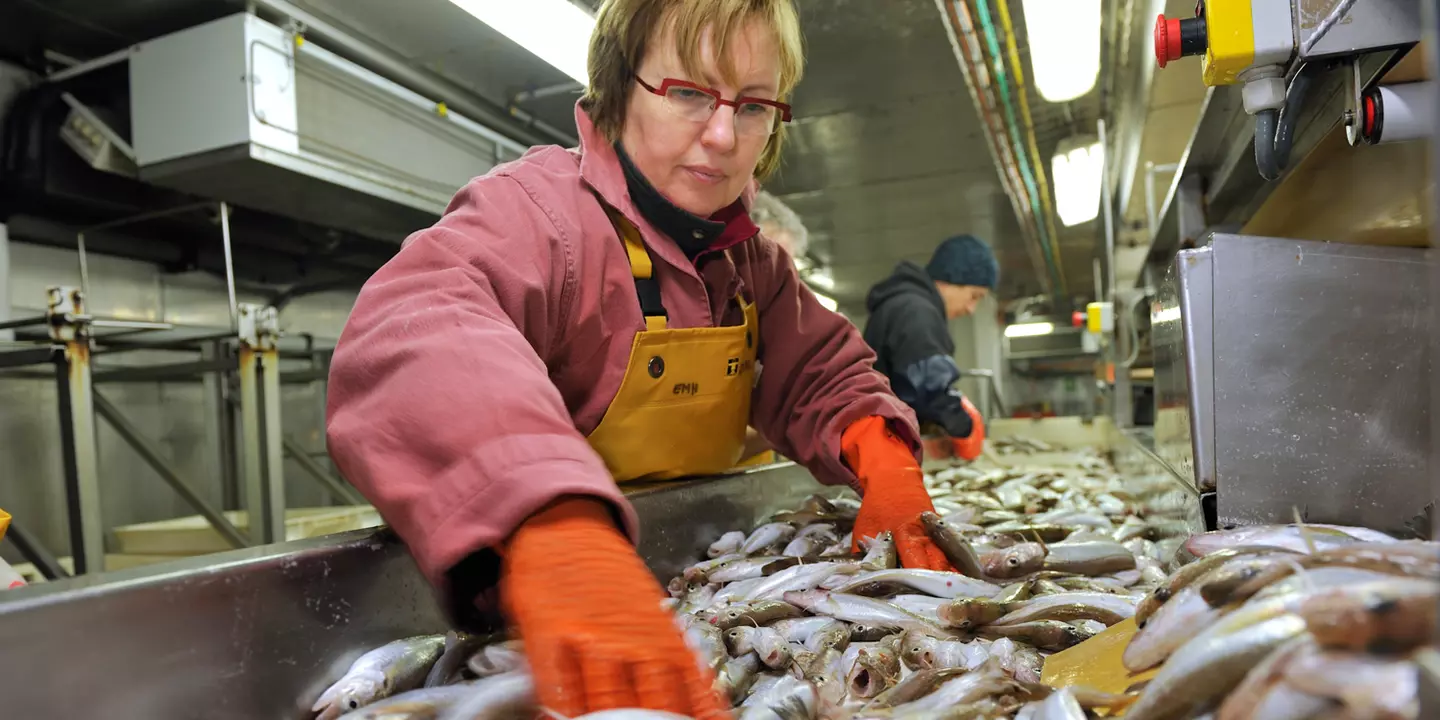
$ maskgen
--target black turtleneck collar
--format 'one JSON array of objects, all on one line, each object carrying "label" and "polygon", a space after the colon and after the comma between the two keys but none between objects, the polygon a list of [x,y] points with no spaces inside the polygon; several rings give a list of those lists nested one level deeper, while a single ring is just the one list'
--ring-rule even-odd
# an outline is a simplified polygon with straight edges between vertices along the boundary
[{"label": "black turtleneck collar", "polygon": [[712,247],[726,229],[726,223],[703,218],[677,207],[666,198],[642,175],[618,140],[614,146],[622,167],[631,199],[640,213],[649,223],[674,241],[691,261]]}]

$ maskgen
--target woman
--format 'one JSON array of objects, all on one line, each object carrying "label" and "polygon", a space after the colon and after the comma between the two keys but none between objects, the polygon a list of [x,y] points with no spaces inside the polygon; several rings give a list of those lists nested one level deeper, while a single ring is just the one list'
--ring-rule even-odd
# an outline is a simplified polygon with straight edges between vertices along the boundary
[{"label": "woman", "polygon": [[894,531],[904,564],[944,568],[944,556],[925,537],[917,515],[932,508],[916,462],[916,420],[872,368],[873,355],[850,323],[821,307],[798,280],[788,255],[758,234],[745,209],[754,184],[775,169],[789,109],[782,104],[801,75],[799,19],[789,0],[611,0],[598,14],[589,57],[589,89],[576,109],[580,148],[539,147],[465,186],[436,225],[418,233],[365,285],[336,350],[330,380],[328,446],[342,472],[380,510],[462,622],[464,613],[499,609],[524,641],[542,704],[567,716],[612,707],[639,706],[699,715],[724,711],[668,614],[660,609],[663,591],[632,548],[638,525],[616,482],[708,474],[739,460],[747,419],[785,455],[806,465],[824,483],[853,485],[864,495],[854,537]]}]

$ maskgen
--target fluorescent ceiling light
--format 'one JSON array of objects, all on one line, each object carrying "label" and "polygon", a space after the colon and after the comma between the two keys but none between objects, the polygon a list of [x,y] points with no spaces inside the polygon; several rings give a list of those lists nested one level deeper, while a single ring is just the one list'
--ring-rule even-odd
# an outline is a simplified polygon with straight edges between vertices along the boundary
[{"label": "fluorescent ceiling light", "polygon": [[1055,189],[1056,210],[1064,226],[1072,226],[1092,220],[1098,216],[1104,168],[1104,149],[1097,141],[1084,144],[1073,138],[1061,143],[1052,160],[1052,178]]},{"label": "fluorescent ceiling light", "polygon": [[834,290],[834,281],[833,277],[828,269],[823,268],[811,272],[805,276],[805,281],[812,286],[825,290]]},{"label": "fluorescent ceiling light", "polygon": [[832,297],[818,293],[813,293],[815,297],[823,307],[833,312],[838,310],[838,304]]},{"label": "fluorescent ceiling light", "polygon": [[1054,329],[1054,325],[1049,322],[1037,322],[1031,323],[1013,324],[1006,327],[1004,333],[1006,337],[1023,337],[1044,335],[1052,333]]},{"label": "fluorescent ceiling light", "polygon": [[1053,103],[1066,102],[1087,94],[1095,86],[1100,65],[1101,0],[1023,0],[1023,10],[1034,85],[1042,98]]},{"label": "fluorescent ceiling light", "polygon": [[456,5],[583,85],[588,85],[587,58],[590,37],[595,24],[593,17],[567,0],[450,0]]}]

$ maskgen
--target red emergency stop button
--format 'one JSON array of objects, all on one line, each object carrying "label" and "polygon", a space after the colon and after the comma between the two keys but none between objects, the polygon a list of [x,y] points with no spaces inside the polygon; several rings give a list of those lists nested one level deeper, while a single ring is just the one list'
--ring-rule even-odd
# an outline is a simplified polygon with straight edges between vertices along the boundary
[{"label": "red emergency stop button", "polygon": [[1157,18],[1154,34],[1155,54],[1159,67],[1164,68],[1171,61],[1189,56],[1204,54],[1208,44],[1205,20],[1203,16],[1171,19],[1160,13]]},{"label": "red emergency stop button", "polygon": [[1082,327],[1086,325],[1087,315],[1084,311],[1076,311],[1072,313],[1072,326],[1077,327]]}]

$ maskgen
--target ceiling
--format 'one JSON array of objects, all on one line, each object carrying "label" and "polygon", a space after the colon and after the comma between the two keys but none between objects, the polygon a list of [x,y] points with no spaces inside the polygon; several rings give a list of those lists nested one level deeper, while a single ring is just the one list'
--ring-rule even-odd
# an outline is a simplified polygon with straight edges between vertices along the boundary
[{"label": "ceiling", "polygon": [[[956,233],[972,233],[993,244],[1002,266],[1001,298],[1038,294],[1040,282],[999,179],[936,0],[797,0],[807,47],[807,74],[795,94],[796,119],[790,128],[782,170],[766,186],[800,214],[810,231],[812,253],[832,266],[836,297],[847,311],[862,315],[865,291],[902,259],[923,262],[937,243]],[[563,75],[445,0],[295,0],[296,4],[331,19],[498,104],[508,104],[522,91],[560,87],[555,94],[521,103],[525,110],[573,137],[572,106],[577,95]],[[0,28],[8,12],[45,20],[40,35],[6,39],[0,29],[0,49],[46,47],[83,59],[240,9],[241,0],[9,0],[0,12]],[[1074,102],[1057,105],[1043,101],[1030,89],[1029,96],[1044,173],[1056,143],[1070,134],[1093,133],[1100,106],[1099,89]],[[1088,296],[1098,234],[1095,222],[1060,231],[1061,256],[1070,296]],[[1022,64],[1029,73],[1020,1],[1010,0]]]}]

